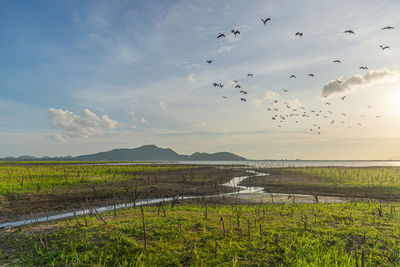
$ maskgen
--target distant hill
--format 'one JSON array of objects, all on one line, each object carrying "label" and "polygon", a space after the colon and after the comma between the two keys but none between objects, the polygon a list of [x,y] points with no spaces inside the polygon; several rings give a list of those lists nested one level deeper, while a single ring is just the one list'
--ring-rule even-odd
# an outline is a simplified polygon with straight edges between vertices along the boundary
[{"label": "distant hill", "polygon": [[232,153],[226,152],[220,152],[211,154],[205,153],[200,153],[196,152],[191,155],[185,155],[179,154],[169,148],[161,148],[154,145],[145,145],[140,147],[131,149],[115,149],[110,151],[97,153],[95,154],[78,156],[73,159],[76,160],[88,161],[97,160],[132,160],[155,161],[237,161],[248,160]]},{"label": "distant hill", "polygon": [[55,158],[48,157],[36,158],[31,156],[9,157],[1,159],[2,161],[8,160],[12,161],[21,160],[64,160],[87,161],[244,161],[248,159],[229,152],[219,152],[210,154],[208,153],[201,153],[197,152],[190,155],[185,155],[179,154],[169,148],[161,148],[154,145],[145,145],[140,147],[131,149],[114,149],[109,151],[86,155],[82,155],[74,157],[69,156],[65,157],[53,157]]}]

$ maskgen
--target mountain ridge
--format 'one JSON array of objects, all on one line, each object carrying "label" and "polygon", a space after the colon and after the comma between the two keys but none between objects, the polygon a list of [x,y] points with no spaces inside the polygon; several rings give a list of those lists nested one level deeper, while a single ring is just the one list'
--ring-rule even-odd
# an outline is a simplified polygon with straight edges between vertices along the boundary
[{"label": "mountain ridge", "polygon": [[248,159],[229,152],[218,152],[214,153],[196,152],[190,155],[180,154],[169,148],[162,148],[155,145],[144,145],[136,148],[120,148],[91,154],[81,155],[73,157],[69,156],[61,157],[35,157],[27,155],[16,157],[8,157],[0,159],[3,161],[42,160],[51,160],[84,161],[245,161]]}]

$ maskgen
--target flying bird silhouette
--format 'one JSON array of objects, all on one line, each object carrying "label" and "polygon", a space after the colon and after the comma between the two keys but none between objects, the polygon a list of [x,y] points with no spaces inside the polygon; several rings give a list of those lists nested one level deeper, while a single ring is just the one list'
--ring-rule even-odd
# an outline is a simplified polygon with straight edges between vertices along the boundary
[{"label": "flying bird silhouette", "polygon": [[247,95],[247,92],[242,90],[239,92],[245,95]]},{"label": "flying bird silhouette", "polygon": [[364,66],[360,66],[359,70],[360,69],[368,70],[368,67]]},{"label": "flying bird silhouette", "polygon": [[247,76],[249,77],[253,77],[253,74],[252,73],[248,73]]},{"label": "flying bird silhouette", "polygon": [[385,27],[384,27],[380,30],[391,30],[395,28],[391,26],[387,26]]},{"label": "flying bird silhouette", "polygon": [[205,61],[209,64],[214,63],[212,62],[214,61],[210,60]]},{"label": "flying bird silhouette", "polygon": [[389,46],[384,46],[380,45],[380,48],[383,50],[388,49],[391,47]]},{"label": "flying bird silhouette", "polygon": [[348,33],[349,35],[353,34],[354,36],[355,32],[352,30],[350,29],[343,32],[344,33]]},{"label": "flying bird silhouette", "polygon": [[240,85],[236,85],[235,88],[241,88],[241,86]]},{"label": "flying bird silhouette", "polygon": [[267,22],[271,20],[271,18],[267,18],[263,19],[263,17],[261,20],[265,26]]},{"label": "flying bird silhouette", "polygon": [[339,60],[334,60],[333,63],[341,63],[341,61]]},{"label": "flying bird silhouette", "polygon": [[240,32],[241,31],[232,29],[231,32],[234,34],[235,38],[238,33],[240,36]]},{"label": "flying bird silhouette", "polygon": [[294,75],[292,75],[288,78],[296,78],[296,76]]},{"label": "flying bird silhouette", "polygon": [[307,75],[310,77],[314,77],[314,74],[310,73]]},{"label": "flying bird silhouette", "polygon": [[288,89],[283,89],[284,92],[288,92]]},{"label": "flying bird silhouette", "polygon": [[299,36],[302,37],[303,36],[303,32],[297,32],[296,31],[295,36]]},{"label": "flying bird silhouette", "polygon": [[338,83],[342,83],[344,81],[338,80],[335,81]]},{"label": "flying bird silhouette", "polygon": [[341,98],[341,100],[345,100],[346,96],[344,96],[339,98]]},{"label": "flying bird silhouette", "polygon": [[217,37],[217,39],[224,37],[225,37],[225,34],[221,33],[219,33]]},{"label": "flying bird silhouette", "polygon": [[226,96],[221,96],[226,99],[227,98],[229,97]]},{"label": "flying bird silhouette", "polygon": [[241,98],[240,100],[244,102],[246,102],[246,98]]}]

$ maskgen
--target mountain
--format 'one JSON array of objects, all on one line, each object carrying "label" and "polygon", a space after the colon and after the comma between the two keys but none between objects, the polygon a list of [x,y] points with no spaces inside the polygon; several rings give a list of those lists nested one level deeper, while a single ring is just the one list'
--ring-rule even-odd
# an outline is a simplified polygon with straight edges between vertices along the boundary
[{"label": "mountain", "polygon": [[116,149],[109,151],[86,155],[78,156],[72,159],[75,160],[89,161],[98,160],[106,160],[113,161],[118,160],[129,161],[135,160],[152,161],[235,161],[248,160],[232,153],[226,152],[220,152],[211,154],[205,153],[200,153],[196,152],[191,155],[185,155],[179,154],[169,148],[161,148],[154,145],[145,145],[140,147],[131,149]]},{"label": "mountain", "polygon": [[146,145],[131,149],[114,149],[109,151],[86,155],[82,155],[74,157],[69,156],[63,157],[46,157],[38,158],[31,156],[11,157],[7,157],[0,160],[5,161],[32,160],[62,160],[69,161],[67,160],[80,161],[246,161],[246,158],[227,152],[219,152],[210,154],[208,153],[201,153],[197,152],[190,155],[179,154],[169,148],[161,148],[154,145]]}]

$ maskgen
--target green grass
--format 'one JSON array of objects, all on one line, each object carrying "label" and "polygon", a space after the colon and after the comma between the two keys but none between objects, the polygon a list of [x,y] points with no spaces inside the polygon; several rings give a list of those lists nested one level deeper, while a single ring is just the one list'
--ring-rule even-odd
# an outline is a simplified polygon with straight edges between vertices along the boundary
[{"label": "green grass", "polygon": [[341,167],[300,167],[298,168],[286,168],[286,170],[310,175],[314,177],[320,178],[321,182],[330,184],[336,186],[350,185],[353,186],[380,187],[389,187],[400,188],[400,168],[394,167],[365,167],[359,168],[351,167],[347,168]]},{"label": "green grass", "polygon": [[116,166],[85,166],[69,165],[65,166],[61,165],[0,165],[0,195],[6,196],[15,195],[26,193],[49,192],[51,190],[68,187],[106,183],[110,183],[134,179],[136,174],[140,173],[164,171],[193,168],[193,166],[175,165],[138,165]]},{"label": "green grass", "polygon": [[[163,210],[156,207],[144,207],[148,248],[145,252],[142,220],[140,208],[120,210],[115,218],[112,213],[103,215],[108,224],[104,224],[97,216],[87,217],[87,227],[83,218],[79,218],[79,225],[75,220],[61,221],[50,227],[39,226],[35,231],[26,227],[19,233],[2,233],[0,237],[4,241],[0,246],[0,253],[14,255],[22,265],[111,265],[134,266],[184,266],[188,265],[231,266],[356,266],[356,261],[360,267],[363,250],[365,266],[391,266],[400,264],[400,248],[399,233],[400,216],[397,212],[400,205],[384,203],[349,203],[345,204],[250,205],[235,205],[209,206],[189,204],[172,207],[165,206],[165,217]],[[226,229],[224,234],[221,218]],[[35,238],[31,232],[36,232]]]}]

